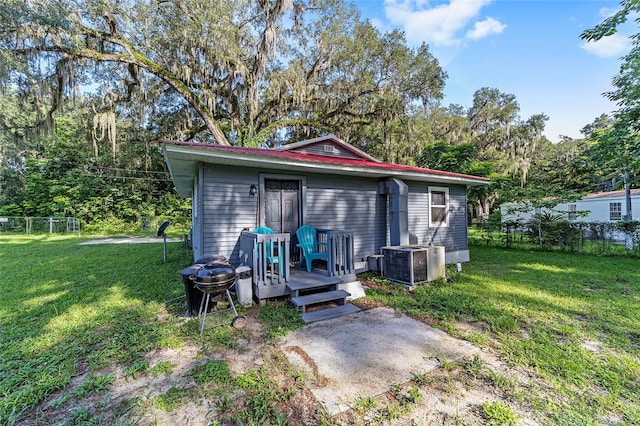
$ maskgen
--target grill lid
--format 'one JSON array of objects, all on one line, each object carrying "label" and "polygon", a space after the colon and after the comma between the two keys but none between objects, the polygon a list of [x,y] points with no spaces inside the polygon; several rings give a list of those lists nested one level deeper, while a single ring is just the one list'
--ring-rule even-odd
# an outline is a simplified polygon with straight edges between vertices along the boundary
[{"label": "grill lid", "polygon": [[235,268],[226,262],[217,262],[208,264],[199,268],[198,269],[195,274],[195,281],[199,283],[210,283],[227,282],[236,278]]}]

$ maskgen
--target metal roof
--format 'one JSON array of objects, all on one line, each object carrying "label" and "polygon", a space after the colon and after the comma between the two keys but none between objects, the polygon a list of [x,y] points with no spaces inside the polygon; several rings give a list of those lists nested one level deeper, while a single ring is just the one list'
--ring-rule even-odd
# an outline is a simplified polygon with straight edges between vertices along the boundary
[{"label": "metal roof", "polygon": [[[609,198],[620,198],[626,195],[624,190],[616,190],[618,191],[598,192],[589,194],[582,199],[584,200],[592,199]],[[633,197],[640,196],[640,189],[631,189],[629,194]]]},{"label": "metal roof", "polygon": [[303,173],[330,173],[334,175],[356,176],[367,177],[376,179],[395,178],[411,181],[420,181],[438,184],[456,184],[470,186],[489,184],[489,179],[476,176],[381,162],[362,158],[348,158],[305,153],[288,150],[280,150],[238,147],[178,141],[160,141],[164,155],[177,190],[182,197],[190,197],[194,178],[199,162],[223,165]]}]

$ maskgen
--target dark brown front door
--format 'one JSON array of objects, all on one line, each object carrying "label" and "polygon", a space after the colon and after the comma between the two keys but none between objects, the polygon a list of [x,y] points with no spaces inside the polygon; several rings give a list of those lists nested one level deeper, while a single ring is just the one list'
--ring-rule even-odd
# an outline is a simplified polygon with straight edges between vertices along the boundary
[{"label": "dark brown front door", "polygon": [[300,188],[299,181],[295,180],[265,180],[265,225],[277,233],[290,233],[293,237],[300,224]]}]

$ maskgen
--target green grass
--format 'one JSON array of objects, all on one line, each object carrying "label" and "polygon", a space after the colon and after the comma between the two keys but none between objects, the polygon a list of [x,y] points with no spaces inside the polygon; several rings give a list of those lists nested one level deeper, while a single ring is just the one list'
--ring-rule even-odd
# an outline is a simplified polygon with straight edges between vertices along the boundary
[{"label": "green grass", "polygon": [[305,325],[297,310],[291,308],[290,304],[283,302],[275,302],[267,305],[262,308],[258,314],[258,318],[263,326],[268,340],[272,340],[280,336],[284,336],[290,331],[295,330]]},{"label": "green grass", "polygon": [[[256,424],[282,424],[286,422],[273,404],[284,403],[295,394],[295,390],[279,387],[269,376],[283,369],[270,364],[236,377],[232,375],[226,362],[208,359],[220,349],[237,349],[239,339],[247,338],[243,330],[230,327],[230,320],[220,327],[207,326],[201,336],[198,320],[185,321],[178,316],[185,311],[184,288],[179,271],[192,262],[191,252],[180,243],[168,243],[168,263],[163,263],[163,244],[79,245],[84,239],[80,237],[39,235],[33,236],[0,235],[0,386],[0,425],[31,423],[46,424],[45,405],[60,412],[57,423],[86,424],[136,423],[149,409],[170,412],[188,401],[214,399],[219,417],[233,423]],[[165,348],[180,348],[186,345],[199,346],[201,362],[186,373],[184,379],[191,379],[193,384],[172,387],[162,394],[145,394],[112,406],[109,401],[111,386],[118,377],[113,371],[121,371],[121,378],[130,381],[147,374],[155,378],[175,376],[175,364],[163,360],[152,366],[146,357],[150,352]],[[263,308],[259,316],[269,340],[303,325],[300,317],[292,307],[282,303],[273,303]]]},{"label": "green grass", "polygon": [[88,370],[88,378],[76,392],[78,397],[105,391],[114,377],[97,373],[103,368],[118,364],[129,368],[132,375],[149,369],[143,358],[145,354],[154,349],[179,346],[192,335],[178,320],[172,309],[172,301],[184,294],[179,271],[189,263],[190,253],[179,243],[168,243],[168,262],[163,264],[162,244],[118,245],[77,245],[83,238],[66,236],[0,236],[0,384],[0,424],[18,423],[22,416],[57,391],[64,391],[74,378]]},{"label": "green grass", "polygon": [[[411,293],[399,286],[388,283],[367,292],[370,298],[432,323],[460,337],[473,336],[477,343],[488,345],[490,337],[497,342],[496,349],[509,364],[529,369],[548,383],[552,390],[551,396],[540,393],[538,410],[553,424],[578,424],[589,419],[618,419],[624,424],[640,424],[640,268],[637,259],[589,256],[565,253],[549,253],[474,247],[471,252],[472,263],[450,282],[440,282],[419,286]],[[478,331],[470,333],[455,327],[457,321],[479,324],[488,339],[478,339]],[[464,367],[474,375],[484,374],[482,365],[475,366],[468,363]],[[487,378],[507,385],[503,377],[487,374]]]},{"label": "green grass", "polygon": [[[297,391],[294,378],[299,376],[280,356],[265,360],[261,368],[234,376],[226,363],[215,356],[217,348],[234,351],[245,333],[231,327],[206,327],[201,337],[198,321],[183,321],[177,316],[184,311],[184,291],[179,271],[191,262],[191,254],[179,243],[168,244],[168,263],[162,263],[162,244],[79,246],[83,238],[64,236],[0,236],[0,425],[48,422],[46,411],[57,410],[63,418],[55,418],[55,423],[86,424],[136,423],[147,410],[171,411],[188,401],[213,401],[217,419],[232,424],[287,424],[280,407],[289,406]],[[472,263],[450,281],[418,286],[413,293],[376,277],[379,287],[368,290],[368,298],[426,321],[482,347],[491,347],[509,364],[522,368],[546,385],[524,389],[513,377],[493,371],[477,357],[444,367],[453,370],[459,367],[470,380],[482,380],[507,396],[508,406],[488,402],[483,409],[486,421],[512,422],[513,407],[524,403],[543,423],[560,425],[609,423],[640,424],[640,270],[637,259],[535,252],[476,247],[471,248]],[[163,394],[135,395],[110,407],[109,394],[114,380],[142,377],[175,377],[175,365],[165,360],[150,364],[148,355],[157,350],[195,344],[202,348],[196,365],[175,381],[176,385]],[[257,311],[268,343],[303,324],[293,308],[282,302],[273,302]],[[408,385],[397,389],[399,402],[377,410],[379,422],[387,422],[401,417],[424,397],[432,378],[416,375]],[[290,385],[279,384],[272,378],[279,374],[288,376]],[[362,412],[372,409],[367,399],[359,402]],[[457,327],[458,321],[476,325],[472,330]]]}]

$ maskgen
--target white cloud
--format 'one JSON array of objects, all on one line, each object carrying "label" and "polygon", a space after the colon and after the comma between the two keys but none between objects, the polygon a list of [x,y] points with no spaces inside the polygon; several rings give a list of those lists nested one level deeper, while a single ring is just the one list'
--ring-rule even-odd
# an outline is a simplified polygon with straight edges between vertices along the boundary
[{"label": "white cloud", "polygon": [[617,33],[610,36],[604,37],[597,41],[591,41],[583,43],[580,47],[586,51],[597,56],[604,57],[612,57],[619,56],[626,52],[630,46],[630,42],[628,38]]},{"label": "white cloud", "polygon": [[375,18],[369,18],[369,20],[373,26],[377,29],[382,32],[384,32],[388,30],[387,26],[381,19],[377,18],[373,17]]},{"label": "white cloud", "polygon": [[[393,24],[403,28],[410,42],[418,42],[425,41],[438,46],[449,46],[458,44],[463,40],[460,34],[477,16],[483,7],[490,4],[492,0],[452,0],[448,3],[429,8],[429,3],[423,0],[385,0],[385,11],[387,19]],[[468,35],[477,38],[502,31],[505,26],[491,17],[481,22],[476,22],[474,29],[469,31]]]},{"label": "white cloud", "polygon": [[621,8],[610,8],[604,7],[599,10],[599,16],[606,18],[610,17],[617,13],[620,9]]},{"label": "white cloud", "polygon": [[483,21],[479,21],[475,22],[473,29],[467,32],[466,37],[472,39],[477,40],[485,37],[492,34],[498,34],[502,32],[508,26],[493,18],[489,17]]}]

